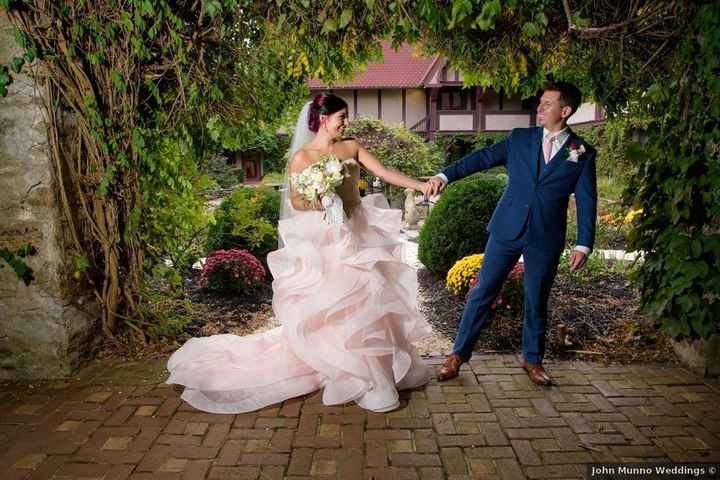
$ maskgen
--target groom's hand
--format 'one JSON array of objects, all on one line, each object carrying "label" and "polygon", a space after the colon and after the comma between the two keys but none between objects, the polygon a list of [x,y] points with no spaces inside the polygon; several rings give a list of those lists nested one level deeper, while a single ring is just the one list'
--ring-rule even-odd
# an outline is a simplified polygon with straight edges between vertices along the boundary
[{"label": "groom's hand", "polygon": [[428,187],[425,193],[429,197],[435,196],[439,194],[445,188],[445,183],[439,177],[435,176],[430,178],[427,182]]},{"label": "groom's hand", "polygon": [[570,272],[574,272],[580,269],[585,265],[587,258],[586,254],[578,250],[572,250],[570,257]]}]

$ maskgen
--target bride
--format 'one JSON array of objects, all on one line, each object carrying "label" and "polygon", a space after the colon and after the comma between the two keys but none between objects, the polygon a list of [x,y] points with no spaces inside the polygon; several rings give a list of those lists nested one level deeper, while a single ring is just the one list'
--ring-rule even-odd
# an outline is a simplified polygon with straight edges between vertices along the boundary
[{"label": "bride", "polygon": [[[391,210],[382,194],[360,197],[358,186],[361,168],[391,184],[426,192],[426,185],[384,165],[355,140],[342,136],[349,123],[347,103],[334,94],[322,93],[306,104],[299,117],[288,163],[279,224],[280,248],[268,255],[267,262],[273,277],[273,309],[282,326],[246,336],[223,334],[191,339],[171,356],[167,365],[170,375],[165,383],[185,385],[181,398],[199,410],[216,413],[239,413],[252,411],[321,389],[324,405],[338,405],[353,401],[366,410],[385,412],[399,407],[398,390],[422,386],[428,381],[428,372],[412,343],[430,334],[431,328],[416,308],[416,272],[401,260],[400,238],[401,210]],[[348,174],[336,191],[342,201],[344,222],[337,229],[326,222],[324,208],[320,201],[306,202],[293,189],[287,178],[313,164],[326,154],[333,154],[342,160]]]}]

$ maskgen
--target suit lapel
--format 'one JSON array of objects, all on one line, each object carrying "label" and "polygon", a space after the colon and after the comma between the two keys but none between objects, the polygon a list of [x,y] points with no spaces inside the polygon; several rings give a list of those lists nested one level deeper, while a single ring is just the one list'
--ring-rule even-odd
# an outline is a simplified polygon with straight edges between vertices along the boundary
[{"label": "suit lapel", "polygon": [[537,181],[538,177],[538,160],[540,153],[542,143],[542,139],[543,127],[536,127],[532,140],[530,148],[530,155],[526,156],[525,159],[526,163],[532,174],[532,179]]},{"label": "suit lapel", "polygon": [[567,159],[568,155],[568,146],[575,141],[575,133],[571,130],[566,140],[561,147],[548,164],[537,181],[541,181],[553,172],[560,164]]}]

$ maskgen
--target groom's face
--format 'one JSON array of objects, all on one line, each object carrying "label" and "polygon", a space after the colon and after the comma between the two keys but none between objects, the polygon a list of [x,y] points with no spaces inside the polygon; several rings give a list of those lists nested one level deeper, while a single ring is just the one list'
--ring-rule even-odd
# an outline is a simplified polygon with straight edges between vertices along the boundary
[{"label": "groom's face", "polygon": [[564,105],[559,91],[548,90],[543,93],[537,108],[537,115],[538,123],[546,128],[551,127],[557,127],[562,125],[564,121],[571,113],[571,107]]}]

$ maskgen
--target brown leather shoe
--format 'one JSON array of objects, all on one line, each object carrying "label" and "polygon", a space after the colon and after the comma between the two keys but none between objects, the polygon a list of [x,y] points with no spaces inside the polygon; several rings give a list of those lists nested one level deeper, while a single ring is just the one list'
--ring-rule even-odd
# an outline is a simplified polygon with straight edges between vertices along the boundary
[{"label": "brown leather shoe", "polygon": [[456,353],[450,353],[447,357],[437,376],[438,381],[442,381],[449,380],[458,376],[458,372],[461,365],[464,363],[460,356]]},{"label": "brown leather shoe", "polygon": [[522,367],[527,372],[529,377],[533,383],[543,386],[548,386],[552,384],[551,378],[547,373],[544,368],[541,364],[536,364],[525,362],[523,362]]}]

